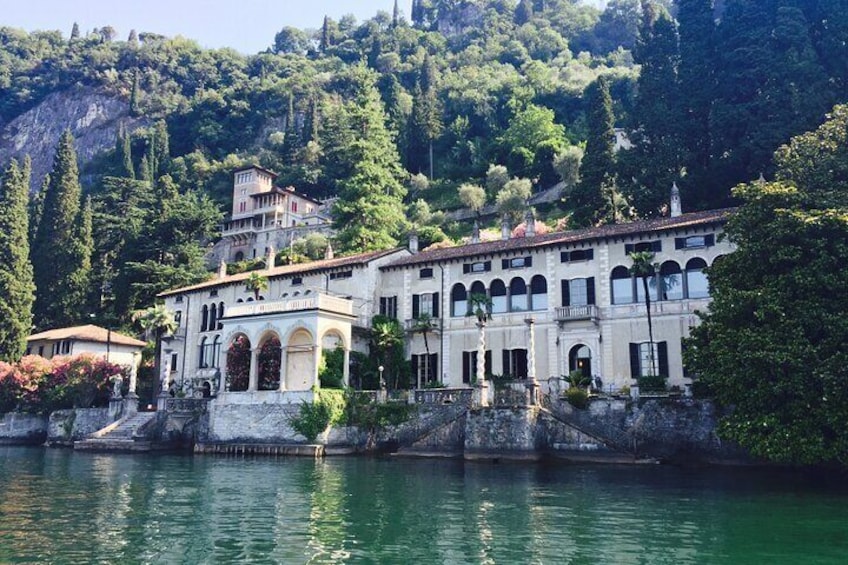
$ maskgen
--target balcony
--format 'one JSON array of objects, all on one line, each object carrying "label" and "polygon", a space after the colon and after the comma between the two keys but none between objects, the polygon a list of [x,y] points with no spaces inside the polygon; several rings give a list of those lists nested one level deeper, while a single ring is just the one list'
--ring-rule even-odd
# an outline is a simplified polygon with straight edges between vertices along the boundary
[{"label": "balcony", "polygon": [[[420,322],[420,319],[407,319],[404,323],[404,327],[405,331],[410,332],[422,332],[421,328],[417,328]],[[439,318],[429,318],[428,320],[430,324],[430,332],[436,332],[440,331],[441,326]]]},{"label": "balcony", "polygon": [[353,303],[349,300],[323,294],[315,294],[314,296],[300,297],[277,301],[262,301],[232,306],[226,310],[226,319],[310,310],[322,310],[353,317]]},{"label": "balcony", "polygon": [[597,322],[599,318],[599,311],[596,305],[584,305],[580,306],[576,306],[556,307],[556,321],[560,323],[566,322],[588,320],[593,322]]}]

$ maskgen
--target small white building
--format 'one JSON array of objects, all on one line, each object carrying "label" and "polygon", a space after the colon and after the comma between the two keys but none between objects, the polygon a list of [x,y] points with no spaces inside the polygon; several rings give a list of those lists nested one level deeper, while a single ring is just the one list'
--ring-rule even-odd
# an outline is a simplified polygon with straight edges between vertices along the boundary
[{"label": "small white building", "polygon": [[59,356],[74,356],[82,354],[91,354],[99,356],[114,364],[137,368],[141,358],[142,349],[146,346],[145,342],[93,324],[73,327],[62,328],[45,331],[29,336],[27,340],[26,355],[36,355],[49,359]]}]

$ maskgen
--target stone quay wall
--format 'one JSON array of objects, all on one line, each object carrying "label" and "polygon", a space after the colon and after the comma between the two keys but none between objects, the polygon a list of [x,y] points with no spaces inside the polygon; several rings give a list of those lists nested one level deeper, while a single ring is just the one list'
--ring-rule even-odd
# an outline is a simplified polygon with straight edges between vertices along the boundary
[{"label": "stone quay wall", "polygon": [[0,415],[0,445],[30,445],[43,444],[47,437],[48,419],[47,415],[32,414],[20,412],[11,412]]},{"label": "stone quay wall", "polygon": [[47,444],[51,446],[72,446],[74,441],[79,441],[110,424],[113,420],[110,414],[109,408],[96,408],[80,409],[72,409],[60,410],[50,413],[47,429]]}]

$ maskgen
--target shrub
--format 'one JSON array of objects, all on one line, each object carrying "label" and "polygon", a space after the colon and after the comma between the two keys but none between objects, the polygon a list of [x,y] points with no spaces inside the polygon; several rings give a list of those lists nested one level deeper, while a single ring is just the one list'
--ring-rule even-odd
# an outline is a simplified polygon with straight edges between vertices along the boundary
[{"label": "shrub", "polygon": [[646,375],[638,378],[639,388],[640,386],[640,392],[664,392],[666,389],[666,377],[659,375]]},{"label": "shrub", "polygon": [[331,425],[345,422],[346,400],[344,391],[338,390],[318,390],[312,403],[305,402],[301,404],[298,415],[291,419],[290,423],[293,429],[305,437],[308,441],[312,442]]},{"label": "shrub", "polygon": [[581,409],[585,409],[588,405],[588,393],[584,389],[573,387],[567,390],[565,394],[567,401],[576,408]]}]

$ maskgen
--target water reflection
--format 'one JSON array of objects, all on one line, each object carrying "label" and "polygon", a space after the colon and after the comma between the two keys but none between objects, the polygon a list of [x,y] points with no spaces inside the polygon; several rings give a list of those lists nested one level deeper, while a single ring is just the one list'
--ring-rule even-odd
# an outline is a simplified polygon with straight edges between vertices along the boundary
[{"label": "water reflection", "polygon": [[848,493],[842,483],[765,472],[625,467],[552,467],[529,465],[463,464],[459,462],[356,459],[257,459],[175,456],[144,457],[78,454],[65,450],[0,448],[0,562],[125,563],[269,562],[292,563],[788,563],[842,563],[848,547]]}]

